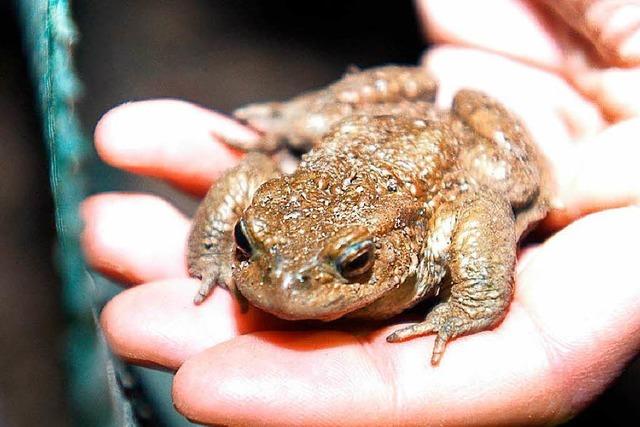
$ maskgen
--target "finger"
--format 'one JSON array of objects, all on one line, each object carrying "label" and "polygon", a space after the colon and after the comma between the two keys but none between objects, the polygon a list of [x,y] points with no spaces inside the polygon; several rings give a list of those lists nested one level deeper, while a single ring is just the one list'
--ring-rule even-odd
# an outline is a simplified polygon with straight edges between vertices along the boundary
[{"label": "finger", "polygon": [[628,280],[635,277],[634,252],[626,249],[623,254],[608,249],[619,246],[630,249],[640,236],[635,226],[640,218],[639,209],[602,212],[568,227],[541,247],[518,278],[519,290],[504,322],[495,330],[460,338],[450,344],[439,367],[429,365],[428,356],[433,345],[433,337],[416,339],[400,344],[387,344],[384,339],[390,328],[362,337],[340,332],[290,333],[269,332],[245,335],[208,349],[185,362],[175,377],[173,394],[175,406],[188,418],[205,423],[236,424],[313,425],[368,425],[376,424],[431,425],[557,423],[576,413],[619,372],[621,368],[640,347],[637,331],[640,326],[640,288]]},{"label": "finger", "polygon": [[640,80],[640,6],[637,1],[570,0],[560,1],[545,0],[546,5],[560,15],[570,24],[588,38],[606,63],[596,67],[580,56],[571,56],[566,65],[566,73],[570,81],[584,94],[600,106],[608,119],[614,122],[640,115],[640,91],[638,87]]},{"label": "finger", "polygon": [[575,222],[547,241],[519,275],[515,298],[526,302],[527,312],[545,339],[550,363],[557,368],[555,373],[561,375],[564,387],[570,390],[569,412],[573,413],[583,407],[612,380],[617,377],[627,361],[640,351],[638,331],[640,327],[640,289],[637,278],[637,243],[640,238],[640,207],[635,206],[596,213]]},{"label": "finger", "polygon": [[582,34],[610,65],[629,66],[640,64],[640,7],[635,1],[573,0],[515,1],[507,2],[496,0],[477,2],[469,1],[423,0],[418,3],[418,9],[429,34],[435,41],[475,47],[492,51],[544,67],[558,70],[564,67],[566,58],[572,48],[571,29],[557,26],[549,16],[539,6],[540,2],[563,19],[573,29]]},{"label": "finger", "polygon": [[439,102],[444,106],[448,106],[455,92],[464,87],[479,89],[497,98],[524,121],[534,140],[556,165],[565,155],[570,141],[592,135],[602,129],[605,123],[598,110],[588,101],[571,88],[565,80],[552,73],[524,65],[515,61],[493,54],[472,49],[445,47],[430,50],[424,58],[425,66],[440,79]]},{"label": "finger", "polygon": [[640,64],[640,4],[633,0],[612,1],[604,0],[543,0],[544,4],[560,16],[570,25],[588,39],[604,59],[611,65],[627,66]]},{"label": "finger", "polygon": [[611,121],[622,120],[633,117],[640,116],[640,67],[624,69],[618,68],[592,69],[594,68],[576,66],[569,69],[569,77],[579,90],[599,105]]},{"label": "finger", "polygon": [[224,289],[217,289],[201,304],[197,306],[193,304],[193,297],[197,292],[199,281],[192,279],[171,279],[141,285],[124,291],[111,300],[103,310],[101,316],[101,324],[110,347],[115,353],[128,360],[139,364],[158,366],[170,369],[177,369],[184,360],[211,346],[245,333],[262,330],[276,325],[276,321],[261,311],[251,308],[247,313],[241,313],[238,304]]},{"label": "finger", "polygon": [[569,156],[565,165],[558,170],[556,177],[558,182],[557,207],[551,211],[545,222],[551,228],[558,228],[588,213],[605,209],[640,204],[640,170],[636,162],[640,155],[640,146],[636,139],[640,132],[640,117],[613,125],[587,141],[574,147],[573,155]]},{"label": "finger", "polygon": [[105,193],[87,198],[82,204],[81,213],[85,226],[81,238],[81,242],[87,262],[93,268],[108,276],[127,284],[133,284],[173,277],[187,277],[185,248],[187,235],[190,225],[189,220],[169,203],[155,196],[137,194]]},{"label": "finger", "polygon": [[563,52],[546,22],[537,9],[529,1],[511,1],[491,0],[482,2],[458,0],[422,0],[417,3],[419,13],[429,35],[435,42],[474,47],[491,51],[550,69],[561,69],[564,63]]},{"label": "finger", "polygon": [[[298,333],[270,332],[245,335],[206,350],[187,360],[178,371],[174,380],[173,397],[176,408],[191,420],[207,424],[252,425],[268,420],[269,425],[385,425],[446,425],[491,424],[513,425],[524,420],[523,413],[535,420],[552,417],[560,401],[552,401],[547,394],[557,391],[543,385],[546,378],[535,375],[545,368],[545,354],[524,314],[520,313],[499,333],[488,333],[461,338],[451,344],[439,366],[433,369],[429,360],[434,343],[433,337],[416,339],[400,344],[385,343],[384,336],[391,328],[371,337],[359,338],[350,334],[332,331]],[[525,404],[527,400],[539,403],[537,407]],[[511,335],[520,334],[508,342],[506,332]],[[545,399],[546,409],[539,399]]]},{"label": "finger", "polygon": [[255,133],[226,117],[186,102],[171,100],[151,100],[124,104],[108,112],[99,122],[95,131],[95,143],[99,154],[105,162],[128,171],[163,179],[195,193],[203,194],[220,173],[237,162],[237,153],[222,143],[220,137],[241,140],[249,140],[256,137]]}]

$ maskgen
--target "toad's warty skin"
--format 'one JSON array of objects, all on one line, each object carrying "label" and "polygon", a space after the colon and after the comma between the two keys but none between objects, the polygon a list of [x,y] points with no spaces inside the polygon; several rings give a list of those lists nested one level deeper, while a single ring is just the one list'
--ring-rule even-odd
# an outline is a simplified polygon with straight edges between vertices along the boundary
[{"label": "toad's warty skin", "polygon": [[[433,105],[437,84],[422,68],[387,66],[364,71],[353,71],[329,87],[294,98],[288,102],[252,105],[235,112],[237,117],[264,134],[256,144],[229,142],[252,152],[213,185],[197,211],[189,240],[189,274],[203,280],[196,302],[202,301],[216,284],[226,287],[243,303],[248,302],[281,318],[334,320],[343,316],[377,319],[393,316],[429,297],[438,296],[440,300],[422,322],[397,331],[388,337],[390,343],[425,334],[437,334],[431,363],[437,364],[449,339],[490,328],[503,318],[513,295],[516,244],[523,234],[547,213],[550,183],[545,162],[520,122],[495,100],[473,90],[458,91],[449,110],[438,110]],[[306,152],[293,173],[283,175],[267,152],[273,153],[287,147]]]}]

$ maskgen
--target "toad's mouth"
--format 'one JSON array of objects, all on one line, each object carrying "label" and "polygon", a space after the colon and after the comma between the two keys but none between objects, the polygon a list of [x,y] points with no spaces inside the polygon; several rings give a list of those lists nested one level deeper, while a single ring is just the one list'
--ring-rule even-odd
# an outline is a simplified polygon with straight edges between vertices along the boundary
[{"label": "toad's mouth", "polygon": [[342,317],[349,313],[359,309],[363,306],[362,302],[350,303],[344,295],[327,296],[293,291],[261,292],[257,290],[263,286],[239,286],[238,290],[252,305],[275,316],[285,320],[309,320],[332,321]]}]

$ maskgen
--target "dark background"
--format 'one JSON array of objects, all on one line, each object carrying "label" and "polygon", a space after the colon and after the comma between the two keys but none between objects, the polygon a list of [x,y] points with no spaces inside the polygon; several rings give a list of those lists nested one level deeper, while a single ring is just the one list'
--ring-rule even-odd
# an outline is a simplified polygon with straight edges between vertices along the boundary
[{"label": "dark background", "polygon": [[[249,102],[281,99],[334,80],[351,64],[363,67],[390,62],[415,63],[426,46],[420,34],[411,1],[380,2],[360,1],[326,2],[276,1],[131,1],[75,1],[74,10],[81,37],[76,56],[77,69],[85,85],[85,96],[78,108],[85,127],[90,133],[101,115],[110,108],[125,101],[161,97],[182,98],[225,112]],[[54,241],[53,210],[48,186],[47,161],[20,39],[14,9],[5,2],[0,2],[0,121],[0,345],[0,426],[66,425],[70,423],[62,365],[65,324],[59,298],[60,288],[52,260]],[[612,425],[638,425],[640,421],[640,366],[637,362],[590,408],[569,424],[576,426],[596,422]],[[133,180],[127,185],[162,193],[182,204],[194,203],[175,195],[167,186],[146,180]]]}]

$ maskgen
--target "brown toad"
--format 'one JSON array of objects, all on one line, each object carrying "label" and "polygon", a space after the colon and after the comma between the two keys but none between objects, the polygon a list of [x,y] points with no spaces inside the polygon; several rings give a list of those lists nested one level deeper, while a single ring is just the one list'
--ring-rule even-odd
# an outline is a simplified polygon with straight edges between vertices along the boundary
[{"label": "brown toad", "polygon": [[547,213],[549,183],[544,162],[520,122],[494,100],[476,91],[462,90],[456,94],[450,111],[437,110],[433,104],[438,85],[422,68],[387,66],[364,71],[354,71],[325,89],[301,95],[288,102],[253,105],[236,112],[236,116],[264,134],[256,145],[232,143],[248,150],[275,151],[287,145],[301,151],[310,148],[292,174],[282,174],[269,156],[253,152],[212,186],[196,213],[189,240],[189,274],[203,280],[196,302],[202,301],[216,284],[225,286],[239,298],[281,318],[331,320],[344,316],[377,319],[390,317],[433,295],[442,299],[421,323],[396,331],[387,338],[391,342],[432,333],[437,335],[431,363],[438,364],[447,342],[457,336],[491,328],[503,318],[512,297],[517,243],[524,233]]}]

